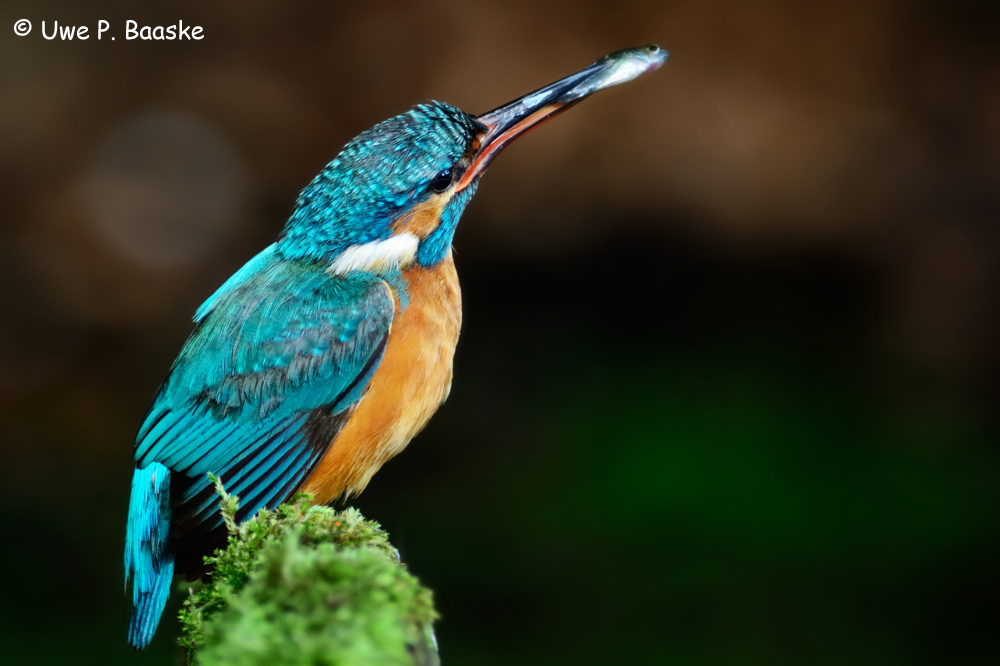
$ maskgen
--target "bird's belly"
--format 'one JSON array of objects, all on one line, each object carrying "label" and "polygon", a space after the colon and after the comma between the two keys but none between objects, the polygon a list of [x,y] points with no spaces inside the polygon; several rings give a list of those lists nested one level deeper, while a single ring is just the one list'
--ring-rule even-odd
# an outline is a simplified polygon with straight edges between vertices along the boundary
[{"label": "bird's belly", "polygon": [[404,310],[397,304],[397,312],[382,361],[371,379],[368,390],[318,466],[301,486],[301,491],[312,494],[317,502],[328,503],[341,495],[355,494],[364,489],[373,474],[390,458],[400,452],[423,427],[447,396],[451,385],[454,352],[461,324],[461,299],[457,275],[450,255],[436,267],[407,269],[403,274],[408,284],[409,304]]}]

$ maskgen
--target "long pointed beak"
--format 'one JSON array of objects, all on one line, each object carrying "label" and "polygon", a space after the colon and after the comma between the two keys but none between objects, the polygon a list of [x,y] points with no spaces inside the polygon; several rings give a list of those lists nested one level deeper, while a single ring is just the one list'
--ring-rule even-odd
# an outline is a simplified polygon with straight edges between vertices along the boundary
[{"label": "long pointed beak", "polygon": [[668,53],[655,45],[621,50],[608,55],[582,70],[486,113],[476,119],[488,128],[457,188],[462,189],[475,180],[501,151],[510,142],[599,90],[623,83],[661,66],[668,59]]}]

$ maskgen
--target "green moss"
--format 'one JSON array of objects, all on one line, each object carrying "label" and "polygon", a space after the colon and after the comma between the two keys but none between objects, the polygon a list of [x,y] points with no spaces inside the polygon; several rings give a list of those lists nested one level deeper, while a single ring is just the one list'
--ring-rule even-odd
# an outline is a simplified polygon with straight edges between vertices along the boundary
[{"label": "green moss", "polygon": [[222,498],[222,510],[230,533],[228,547],[205,560],[215,568],[211,583],[191,585],[181,613],[183,632],[179,643],[188,649],[190,661],[201,666],[300,665],[398,665],[439,664],[431,626],[436,616],[430,592],[408,573],[377,523],[366,520],[353,508],[338,512],[329,507],[312,505],[305,494],[272,511],[263,511],[238,526],[234,520],[238,499],[225,493],[218,479],[212,478]]}]

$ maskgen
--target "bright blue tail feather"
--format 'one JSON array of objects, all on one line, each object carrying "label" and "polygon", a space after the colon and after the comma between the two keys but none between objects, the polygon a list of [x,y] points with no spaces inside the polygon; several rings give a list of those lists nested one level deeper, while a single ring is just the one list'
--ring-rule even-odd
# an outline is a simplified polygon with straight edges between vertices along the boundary
[{"label": "bright blue tail feather", "polygon": [[129,642],[137,649],[144,648],[153,637],[169,594],[174,570],[174,554],[167,548],[171,518],[170,495],[170,470],[160,463],[152,463],[144,468],[136,468],[133,477],[128,517],[124,560],[127,584],[132,577],[133,587],[133,612],[129,629]]}]

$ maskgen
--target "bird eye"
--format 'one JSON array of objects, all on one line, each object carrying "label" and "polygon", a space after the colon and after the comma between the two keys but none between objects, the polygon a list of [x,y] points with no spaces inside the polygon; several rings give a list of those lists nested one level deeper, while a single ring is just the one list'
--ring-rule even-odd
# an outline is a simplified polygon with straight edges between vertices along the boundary
[{"label": "bird eye", "polygon": [[437,193],[445,192],[451,184],[453,179],[453,170],[449,168],[438,173],[431,181],[431,188]]}]

